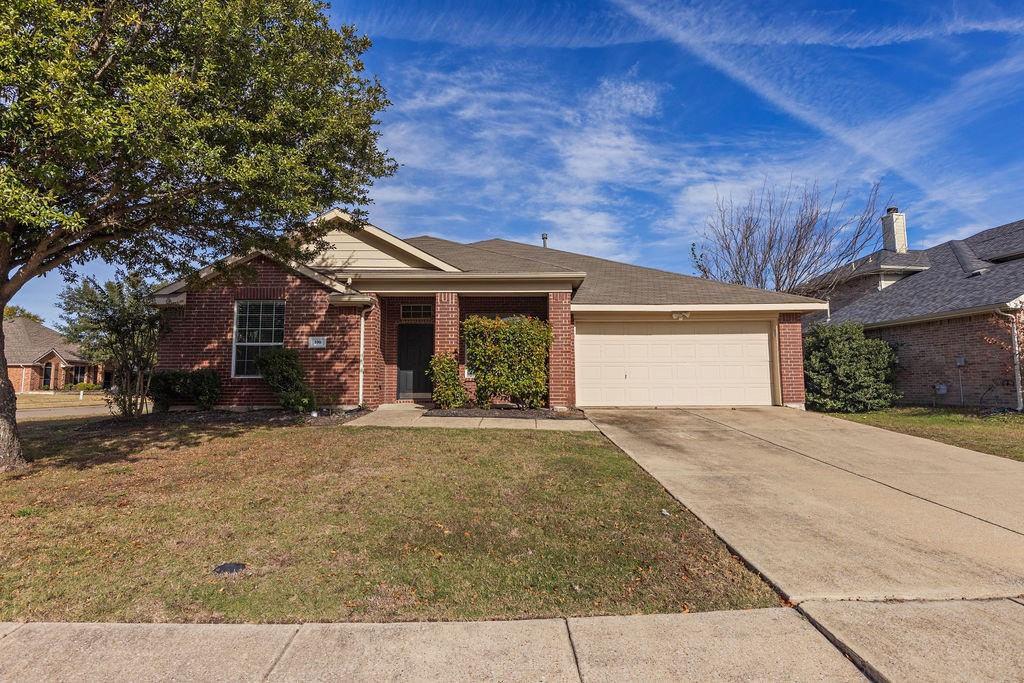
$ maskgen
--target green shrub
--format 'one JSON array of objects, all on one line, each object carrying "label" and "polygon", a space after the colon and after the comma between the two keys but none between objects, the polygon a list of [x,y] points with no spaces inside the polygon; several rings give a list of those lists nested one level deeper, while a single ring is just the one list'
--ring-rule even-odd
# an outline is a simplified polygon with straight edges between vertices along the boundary
[{"label": "green shrub", "polygon": [[257,360],[257,367],[266,383],[276,395],[284,408],[298,412],[309,412],[316,408],[315,394],[305,381],[305,371],[297,351],[281,347],[265,350]]},{"label": "green shrub", "polygon": [[191,402],[188,393],[189,372],[177,370],[159,371],[154,373],[150,380],[149,395],[153,403],[154,410],[165,412],[173,405]]},{"label": "green shrub", "polygon": [[82,391],[95,391],[102,390],[103,388],[102,384],[86,382],[80,382],[68,386],[66,390],[75,392]]},{"label": "green shrub", "polygon": [[853,322],[837,325],[817,324],[808,331],[804,340],[806,399],[809,408],[827,412],[862,412],[889,408],[899,397],[894,385],[896,355],[893,346],[882,340],[865,337],[863,327]]},{"label": "green shrub", "polygon": [[432,400],[434,404],[443,409],[457,408],[465,405],[468,400],[468,394],[460,381],[458,361],[451,354],[436,354],[431,358],[428,370],[428,375],[433,385],[432,394]]},{"label": "green shrub", "polygon": [[533,317],[515,316],[506,319],[471,316],[461,324],[466,345],[467,361],[473,372],[476,385],[476,402],[482,407],[489,407],[493,398],[502,397],[521,407],[539,408],[546,404],[548,385],[548,357],[552,336],[550,325]]},{"label": "green shrub", "polygon": [[317,406],[316,397],[312,389],[304,385],[304,386],[284,391],[278,394],[279,400],[283,408],[296,412],[303,413],[307,413],[315,410]]},{"label": "green shrub", "polygon": [[194,371],[190,373],[187,384],[188,397],[202,410],[209,410],[216,405],[220,397],[220,381],[218,373],[214,370],[209,368]]},{"label": "green shrub", "polygon": [[179,370],[161,371],[154,373],[150,381],[149,395],[153,402],[154,409],[158,411],[167,411],[173,405],[193,404],[204,410],[210,410],[220,398],[220,382],[218,373],[212,369],[202,369],[194,371],[183,371]]}]

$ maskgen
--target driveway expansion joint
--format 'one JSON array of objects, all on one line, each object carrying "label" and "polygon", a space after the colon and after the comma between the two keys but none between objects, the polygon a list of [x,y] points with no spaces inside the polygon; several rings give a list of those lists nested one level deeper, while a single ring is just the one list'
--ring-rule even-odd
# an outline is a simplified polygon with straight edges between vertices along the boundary
[{"label": "driveway expansion joint", "polygon": [[565,626],[575,666],[580,683],[584,683],[584,679],[575,642],[573,638],[572,631],[568,618],[564,617],[562,619]]},{"label": "driveway expansion joint", "polygon": [[808,459],[863,479],[886,487],[892,490],[965,516],[1024,537],[1024,532],[1003,525],[965,511],[908,491],[888,483],[821,459],[786,445],[780,444],[762,436],[745,431],[736,427],[693,412],[689,410],[682,410],[688,414],[737,432]]}]

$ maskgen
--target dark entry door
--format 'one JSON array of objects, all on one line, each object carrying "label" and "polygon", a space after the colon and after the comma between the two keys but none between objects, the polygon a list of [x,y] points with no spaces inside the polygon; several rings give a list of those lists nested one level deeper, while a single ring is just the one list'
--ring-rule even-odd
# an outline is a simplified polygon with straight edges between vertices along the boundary
[{"label": "dark entry door", "polygon": [[433,349],[434,325],[399,325],[398,330],[398,399],[428,398],[433,390],[426,372]]},{"label": "dark entry door", "polygon": [[42,386],[44,389],[48,389],[51,387],[52,379],[52,366],[51,362],[44,365],[43,372]]}]

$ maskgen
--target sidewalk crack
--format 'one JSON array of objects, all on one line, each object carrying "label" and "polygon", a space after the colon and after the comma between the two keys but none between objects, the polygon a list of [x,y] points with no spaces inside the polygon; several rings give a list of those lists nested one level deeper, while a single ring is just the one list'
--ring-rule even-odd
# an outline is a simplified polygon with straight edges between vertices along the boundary
[{"label": "sidewalk crack", "polygon": [[584,683],[584,679],[580,665],[577,651],[568,619],[563,617],[563,621],[565,625],[567,634],[578,676],[580,683]]},{"label": "sidewalk crack", "polygon": [[287,651],[304,624],[299,624],[294,630],[284,644],[280,651],[276,656],[268,669],[261,679],[261,681],[267,681],[276,667]]}]

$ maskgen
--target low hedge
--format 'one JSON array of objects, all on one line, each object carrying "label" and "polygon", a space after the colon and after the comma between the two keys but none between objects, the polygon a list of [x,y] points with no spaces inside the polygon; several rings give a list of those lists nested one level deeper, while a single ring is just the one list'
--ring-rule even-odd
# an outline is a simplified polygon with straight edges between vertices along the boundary
[{"label": "low hedge", "polygon": [[477,405],[488,408],[493,398],[502,396],[520,407],[539,408],[546,404],[548,389],[548,358],[552,337],[551,327],[548,323],[528,316],[514,316],[502,319],[471,316],[462,323],[463,336],[466,344],[467,364],[474,373]]},{"label": "low hedge", "polygon": [[78,392],[79,391],[98,391],[103,389],[102,384],[86,382],[79,382],[79,383],[68,385],[64,388],[68,391]]},{"label": "low hedge", "polygon": [[153,402],[154,408],[159,411],[167,411],[173,405],[195,405],[204,410],[210,410],[220,398],[220,379],[216,371],[211,368],[192,371],[173,370],[169,371],[159,371],[153,374],[150,383],[149,395]]}]

